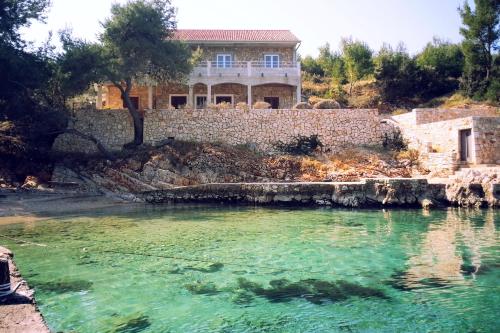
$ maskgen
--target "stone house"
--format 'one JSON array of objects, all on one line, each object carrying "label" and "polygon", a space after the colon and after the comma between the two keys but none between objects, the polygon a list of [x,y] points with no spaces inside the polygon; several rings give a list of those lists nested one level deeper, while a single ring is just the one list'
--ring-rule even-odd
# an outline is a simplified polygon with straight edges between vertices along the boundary
[{"label": "stone house", "polygon": [[391,117],[387,125],[399,128],[404,136],[408,141],[410,147],[419,151],[422,166],[428,169],[450,174],[462,167],[496,165],[500,164],[500,115],[497,109],[493,108],[463,109],[422,109],[413,109],[412,112]]},{"label": "stone house", "polygon": [[[204,109],[208,104],[230,103],[232,107],[241,102],[251,105],[258,101],[268,102],[275,109],[291,108],[301,97],[301,69],[297,57],[297,50],[301,41],[288,30],[180,30],[175,31],[174,39],[182,41],[194,50],[201,49],[201,60],[194,68],[185,84],[166,84],[154,86],[135,86],[130,93],[132,101],[139,110],[153,109],[184,108]],[[111,85],[98,86],[97,108],[120,109],[124,107],[119,90]]]}]

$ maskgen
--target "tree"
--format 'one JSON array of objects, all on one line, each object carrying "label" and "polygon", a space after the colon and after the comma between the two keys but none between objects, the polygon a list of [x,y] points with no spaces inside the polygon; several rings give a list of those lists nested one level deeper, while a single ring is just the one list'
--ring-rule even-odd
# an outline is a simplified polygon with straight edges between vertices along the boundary
[{"label": "tree", "polygon": [[73,40],[63,34],[62,38],[65,51],[60,60],[62,69],[68,82],[75,82],[65,85],[69,89],[73,88],[77,91],[93,82],[110,82],[120,90],[122,98],[134,122],[134,141],[130,144],[139,145],[143,142],[143,124],[140,114],[131,102],[130,91],[136,82],[150,83],[176,81],[180,81],[191,71],[190,51],[184,44],[172,40],[173,33],[176,27],[175,12],[169,0],[136,0],[123,5],[113,4],[111,11],[112,16],[103,23],[104,30],[98,43],[90,43],[79,40]]},{"label": "tree", "polygon": [[0,3],[0,41],[3,43],[18,47],[23,46],[24,44],[19,35],[19,29],[30,25],[30,20],[38,20],[43,21],[45,12],[50,4],[50,0],[2,0]]},{"label": "tree", "polygon": [[303,71],[311,75],[315,76],[320,76],[320,77],[324,76],[324,72],[319,63],[311,56],[305,56],[301,62],[301,64]]},{"label": "tree", "polygon": [[419,72],[416,62],[410,56],[403,45],[399,45],[395,51],[390,45],[384,44],[375,59],[375,73],[376,83],[384,100],[388,102],[396,102],[403,98],[409,98],[414,96],[419,80]]},{"label": "tree", "polygon": [[350,85],[349,93],[351,96],[354,83],[367,76],[373,73],[373,69],[374,69],[372,57],[373,53],[366,43],[359,41],[354,41],[348,37],[341,40],[342,56],[345,66],[345,71],[347,79]]},{"label": "tree", "polygon": [[474,0],[476,10],[472,10],[467,1],[465,2],[463,8],[459,8],[463,26],[460,31],[464,38],[462,46],[465,59],[464,73],[462,79],[462,88],[466,95],[477,98],[482,98],[487,94],[491,96],[497,94],[494,90],[498,88],[498,78],[493,75],[499,71],[495,67],[495,56],[493,52],[498,50],[499,46],[500,32],[500,2],[497,0]]},{"label": "tree", "polygon": [[416,60],[418,65],[422,68],[430,69],[443,78],[452,78],[457,79],[463,74],[464,56],[460,45],[454,44],[434,38],[433,42],[429,42],[420,54],[417,55]]}]

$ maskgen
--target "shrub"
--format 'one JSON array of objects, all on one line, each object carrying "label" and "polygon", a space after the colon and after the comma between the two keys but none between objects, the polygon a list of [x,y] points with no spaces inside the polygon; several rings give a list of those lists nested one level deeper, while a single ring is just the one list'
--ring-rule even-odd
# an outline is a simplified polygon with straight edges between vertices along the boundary
[{"label": "shrub", "polygon": [[294,155],[310,155],[318,149],[324,147],[319,138],[318,135],[315,134],[310,136],[304,136],[300,135],[293,137],[292,141],[288,143],[284,143],[280,141],[275,145],[277,149],[283,152],[288,153]]},{"label": "shrub", "polygon": [[298,103],[293,106],[293,109],[311,109],[313,108],[312,105],[306,102],[300,102]]},{"label": "shrub", "polygon": [[263,101],[258,101],[253,105],[253,109],[269,109],[271,108],[271,104],[268,103]]},{"label": "shrub", "polygon": [[407,150],[408,146],[408,142],[404,139],[402,134],[400,130],[396,128],[392,133],[388,134],[389,133],[384,133],[383,143],[383,147],[388,150],[400,151]]},{"label": "shrub", "polygon": [[208,110],[217,111],[223,110],[227,110],[232,108],[232,103],[222,102],[218,104],[209,103],[206,107]]},{"label": "shrub", "polygon": [[399,108],[395,110],[392,113],[392,115],[398,115],[405,114],[409,112],[407,109]]},{"label": "shrub", "polygon": [[397,161],[408,160],[410,165],[410,166],[414,166],[418,164],[419,156],[419,151],[415,149],[406,149],[408,150],[403,150],[398,152],[395,157]]},{"label": "shrub", "polygon": [[240,102],[236,104],[235,108],[238,110],[249,111],[250,108],[248,104],[244,102]]},{"label": "shrub", "polygon": [[326,99],[318,102],[312,107],[315,109],[339,109],[341,108],[340,104],[336,101],[332,99]]}]

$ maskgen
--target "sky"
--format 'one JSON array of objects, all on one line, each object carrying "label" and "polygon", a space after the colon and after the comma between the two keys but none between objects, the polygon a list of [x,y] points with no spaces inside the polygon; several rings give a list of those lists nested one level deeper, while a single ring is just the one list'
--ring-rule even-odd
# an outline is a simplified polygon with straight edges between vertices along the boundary
[{"label": "sky", "polygon": [[[318,48],[328,42],[333,50],[337,50],[342,36],[364,41],[376,52],[384,42],[396,46],[400,41],[404,43],[410,53],[418,53],[434,36],[453,42],[461,41],[459,30],[461,23],[457,8],[463,4],[463,0],[283,0],[173,0],[173,4],[177,9],[178,28],[209,29],[290,29],[302,42],[298,52],[302,55],[318,55]],[[100,22],[109,16],[111,4],[116,2],[125,4],[126,0],[52,0],[52,6],[48,11],[46,24],[36,22],[22,32],[24,37],[38,45],[47,39],[50,30],[55,34],[63,28],[72,28],[74,36],[94,41],[101,30]]]}]

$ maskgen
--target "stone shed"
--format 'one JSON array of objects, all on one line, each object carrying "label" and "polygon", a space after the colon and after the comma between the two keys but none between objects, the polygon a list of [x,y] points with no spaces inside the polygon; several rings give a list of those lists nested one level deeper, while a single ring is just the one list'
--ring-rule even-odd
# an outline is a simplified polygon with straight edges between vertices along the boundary
[{"label": "stone shed", "polygon": [[500,114],[498,109],[492,108],[479,108],[477,109],[415,109],[408,113],[391,117],[388,122],[400,129],[403,135],[409,142],[409,147],[419,150],[423,166],[431,170],[442,170],[452,172],[462,166],[485,165],[495,165],[500,164]]}]

